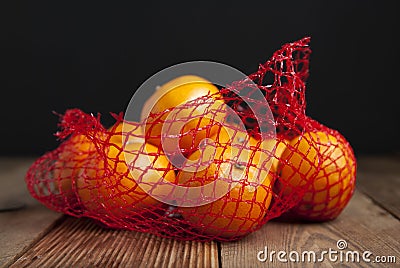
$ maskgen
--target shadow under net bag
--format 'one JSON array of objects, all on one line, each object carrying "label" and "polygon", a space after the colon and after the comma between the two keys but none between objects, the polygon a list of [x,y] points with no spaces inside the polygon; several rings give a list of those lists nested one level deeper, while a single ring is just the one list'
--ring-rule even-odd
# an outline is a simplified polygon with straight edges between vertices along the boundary
[{"label": "shadow under net bag", "polygon": [[[184,240],[210,240],[231,241],[255,231],[268,221],[283,214],[298,219],[314,221],[330,220],[336,218],[348,203],[354,191],[356,167],[356,161],[350,145],[340,133],[325,126],[305,115],[305,82],[308,76],[309,54],[309,37],[296,42],[286,44],[253,74],[243,81],[238,81],[219,90],[209,83],[207,93],[176,108],[175,116],[180,116],[182,126],[174,138],[162,136],[160,129],[178,121],[168,109],[151,110],[148,117],[141,122],[124,121],[122,113],[114,116],[116,121],[112,127],[107,129],[100,123],[100,117],[87,114],[78,109],[67,110],[60,120],[61,131],[56,134],[63,141],[58,148],[37,159],[27,172],[26,182],[31,195],[53,210],[77,217],[89,217],[111,228],[119,228],[156,234],[160,236]],[[255,90],[261,91],[269,105],[272,112],[276,135],[261,138],[260,129],[267,120],[257,120],[252,110],[248,108],[246,101],[251,101]],[[227,104],[239,117],[241,122],[232,121],[224,109]],[[180,151],[175,152],[168,147],[177,145]],[[246,92],[239,97],[237,92]],[[251,87],[249,81],[257,86]],[[215,117],[210,116],[210,110]]]}]

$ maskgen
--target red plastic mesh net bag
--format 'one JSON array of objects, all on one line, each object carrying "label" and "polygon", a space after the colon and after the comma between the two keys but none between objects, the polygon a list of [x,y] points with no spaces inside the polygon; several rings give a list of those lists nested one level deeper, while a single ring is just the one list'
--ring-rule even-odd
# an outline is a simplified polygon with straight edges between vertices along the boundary
[{"label": "red plastic mesh net bag", "polygon": [[[219,90],[204,79],[189,86],[196,87],[197,83],[206,83],[206,92],[178,107],[166,107],[166,102],[156,109],[147,107],[148,116],[140,123],[124,120],[122,114],[114,115],[116,123],[107,129],[100,123],[100,117],[87,114],[78,109],[69,110],[61,116],[60,125],[61,131],[56,134],[63,141],[58,148],[40,157],[29,169],[26,178],[28,189],[33,196],[51,209],[73,216],[92,218],[111,228],[120,228],[156,234],[160,236],[186,240],[234,240],[255,231],[268,221],[283,214],[300,219],[316,221],[330,220],[338,216],[351,198],[355,183],[356,161],[351,147],[341,134],[307,117],[305,113],[305,82],[307,78],[310,50],[308,46],[309,38],[287,44],[273,54],[270,60],[259,66],[259,70],[246,79],[235,82]],[[261,92],[271,111],[271,117],[261,116],[265,113],[254,98],[255,92]],[[263,135],[261,130],[268,124],[274,126],[274,130]],[[254,102],[255,110],[249,108],[248,102]],[[231,118],[230,108],[236,115],[236,120]],[[184,81],[187,77],[170,82]]]}]

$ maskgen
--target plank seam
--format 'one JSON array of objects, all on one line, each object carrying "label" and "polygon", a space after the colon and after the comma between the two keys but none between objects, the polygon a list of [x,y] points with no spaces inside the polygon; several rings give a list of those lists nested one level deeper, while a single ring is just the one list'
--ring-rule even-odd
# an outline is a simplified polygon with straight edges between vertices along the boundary
[{"label": "plank seam", "polygon": [[218,255],[217,253],[218,263],[218,267],[221,268],[222,268],[222,247],[221,242],[215,242],[217,243],[217,247]]},{"label": "plank seam", "polygon": [[380,202],[371,195],[365,190],[364,191],[362,187],[357,187],[360,193],[367,197],[367,198],[371,200],[371,202],[381,208],[387,212],[396,219],[399,220],[400,220],[400,217],[398,216],[393,212],[389,209],[384,206],[384,204]]}]

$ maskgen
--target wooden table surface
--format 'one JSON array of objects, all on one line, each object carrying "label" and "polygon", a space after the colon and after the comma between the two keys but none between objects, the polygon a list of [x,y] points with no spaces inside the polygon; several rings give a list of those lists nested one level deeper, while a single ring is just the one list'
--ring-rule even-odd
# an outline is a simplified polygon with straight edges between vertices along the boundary
[{"label": "wooden table surface", "polygon": [[[293,223],[274,221],[269,222],[258,231],[251,234],[239,241],[227,243],[211,242],[206,243],[196,242],[185,242],[160,238],[152,235],[128,231],[103,229],[88,219],[79,219],[59,214],[49,210],[30,197],[25,187],[24,178],[25,172],[34,159],[14,158],[0,158],[0,206],[17,199],[26,205],[20,210],[0,212],[0,266],[23,267],[266,267],[317,266],[330,267],[335,266],[358,267],[396,267],[400,267],[400,156],[377,156],[359,157],[359,163],[356,192],[346,209],[335,221],[315,224],[307,223]],[[267,247],[269,255],[272,251],[297,252],[301,254],[307,251],[321,252],[328,249],[337,250],[337,241],[341,239],[347,241],[347,248],[342,250],[344,254],[348,251],[357,251],[361,255],[365,251],[369,251],[373,254],[368,256],[371,262],[366,262],[361,259],[359,263],[348,261],[343,257],[343,262],[330,260],[326,254],[322,263],[305,262],[295,263],[290,260],[286,263],[278,261],[276,254],[272,261],[260,262],[256,255],[263,259],[264,255],[258,253]],[[395,257],[395,263],[379,263],[377,258],[393,262]]]}]

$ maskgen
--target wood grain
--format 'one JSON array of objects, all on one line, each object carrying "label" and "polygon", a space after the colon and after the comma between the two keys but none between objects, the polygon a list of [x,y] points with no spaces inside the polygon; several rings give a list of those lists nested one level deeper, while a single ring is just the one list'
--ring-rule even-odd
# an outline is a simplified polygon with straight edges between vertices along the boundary
[{"label": "wood grain", "polygon": [[358,188],[372,199],[378,204],[383,207],[400,220],[400,158],[392,157],[384,157],[363,157],[358,160],[359,166],[357,173]]},{"label": "wood grain", "polygon": [[[279,263],[275,257],[274,262],[259,262],[256,254],[267,246],[269,252],[283,250],[288,252],[295,250],[300,252],[314,250],[318,252],[330,248],[337,250],[336,241],[343,238],[348,244],[348,250],[371,251],[375,255],[393,255],[400,263],[400,191],[400,157],[363,157],[358,159],[358,189],[351,202],[339,218],[331,222],[312,224],[271,221],[260,230],[239,241],[219,244],[214,242],[210,243],[186,242],[160,238],[153,235],[120,230],[113,230],[102,228],[87,219],[77,219],[60,215],[49,210],[29,197],[23,179],[32,159],[20,159],[0,158],[0,198],[9,197],[23,201],[26,205],[26,209],[0,213],[0,266],[5,265],[15,267],[219,267],[283,267],[298,266],[294,263]],[[368,266],[367,263],[337,263],[326,261],[322,263],[302,263],[301,266],[320,266],[324,267],[341,266],[353,267]],[[381,267],[390,267],[389,263]]]},{"label": "wood grain", "polygon": [[25,184],[24,179],[26,171],[33,161],[33,159],[9,158],[0,158],[0,202],[1,206],[11,203],[20,202],[26,206],[21,209],[13,211],[0,212],[0,267],[8,265],[17,256],[22,253],[33,243],[44,235],[48,231],[55,221],[60,215],[48,209],[29,196]]},{"label": "wood grain", "polygon": [[57,226],[16,261],[11,267],[125,267],[218,267],[218,250],[216,242],[205,243],[189,241],[178,241],[170,239],[165,239],[149,234],[120,230],[114,230],[102,228],[89,219],[76,219],[68,216],[65,221],[61,223]]},{"label": "wood grain", "polygon": [[[381,174],[386,173],[400,175],[400,154],[398,155],[378,155],[362,156],[357,158],[358,170],[364,172],[369,172]],[[359,182],[363,182],[360,179]]]},{"label": "wood grain", "polygon": [[[278,251],[283,250],[287,252],[295,250],[299,252],[313,250],[319,252],[330,249],[337,250],[336,242],[340,239],[347,240],[348,246],[347,250],[357,250],[361,252],[368,250],[373,252],[374,256],[381,255],[389,255],[396,256],[397,263],[400,259],[400,222],[391,215],[376,205],[367,197],[361,193],[356,192],[349,205],[341,215],[340,217],[333,221],[324,223],[294,223],[273,221],[266,224],[263,228],[239,241],[231,243],[221,243],[221,259],[222,267],[293,267],[297,264],[292,262],[284,263],[278,262],[275,256],[273,262],[261,262],[257,260],[257,253],[267,247],[269,252],[273,250]],[[341,264],[349,267],[369,267],[370,264],[363,262],[358,263],[343,263]],[[315,264],[316,266],[329,267],[340,264],[339,262],[334,263],[326,259],[324,262]],[[303,263],[300,265],[313,266],[314,263]],[[378,266],[375,262],[373,266]]]}]

